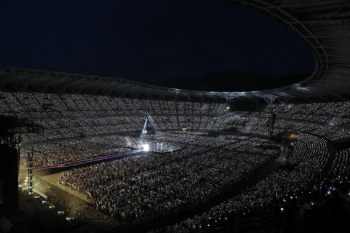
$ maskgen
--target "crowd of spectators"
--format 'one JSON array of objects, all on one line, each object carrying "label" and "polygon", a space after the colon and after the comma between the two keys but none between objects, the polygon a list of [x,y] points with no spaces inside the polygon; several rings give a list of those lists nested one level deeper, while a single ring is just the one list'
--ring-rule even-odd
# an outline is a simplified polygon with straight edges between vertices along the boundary
[{"label": "crowd of spectators", "polygon": [[[209,210],[200,214],[171,226],[152,231],[153,232],[198,232],[216,230],[214,229],[229,227],[235,229],[245,228],[242,224],[244,220],[252,217],[260,217],[272,214],[276,223],[277,233],[283,227],[282,222],[282,217],[289,218],[292,212],[293,214],[292,220],[287,221],[289,227],[300,228],[304,217],[302,208],[312,208],[310,202],[306,203],[306,200],[310,200],[309,191],[322,176],[327,163],[333,162],[332,161],[328,143],[323,139],[308,135],[302,134],[299,142],[295,142],[293,152],[288,159],[288,163],[292,164],[296,167],[292,170],[280,170],[272,174],[257,183],[238,195],[225,201]],[[332,163],[337,166],[337,159]]]},{"label": "crowd of spectators", "polygon": [[222,120],[212,119],[212,117],[224,114],[228,111],[226,103],[198,103],[175,101],[153,100],[143,100],[104,96],[79,95],[71,94],[63,94],[59,95],[42,93],[20,93],[0,92],[0,114],[15,116],[32,120],[38,125],[43,126],[44,130],[42,134],[22,134],[22,142],[37,142],[49,140],[54,140],[66,138],[75,138],[84,135],[98,135],[140,130],[144,123],[144,114],[148,110],[153,116],[155,126],[159,129],[179,129],[183,128],[194,129],[222,129],[218,127],[224,122]]},{"label": "crowd of spectators", "polygon": [[171,114],[220,115],[226,113],[227,103],[197,103],[176,101],[154,100],[144,100],[105,96],[78,95],[76,94],[64,94],[30,93],[8,92],[0,92],[0,106],[1,104],[0,113],[7,115],[13,115],[24,118],[37,118],[60,117],[93,116],[124,115],[145,114],[146,110],[153,114]]},{"label": "crowd of spectators", "polygon": [[280,118],[294,119],[317,122],[321,122],[332,125],[341,125],[350,123],[350,113],[349,109],[350,105],[350,102],[333,102],[329,103],[319,103],[297,104],[269,104],[265,110],[260,114],[256,112],[257,116],[267,116],[273,112],[277,113]]},{"label": "crowd of spectators", "polygon": [[58,141],[50,143],[30,144],[25,144],[21,145],[20,150],[20,162],[22,166],[27,167],[28,163],[28,152],[33,153],[33,167],[39,167],[48,166],[67,163],[96,157],[104,155],[114,154],[129,151],[125,137],[114,135],[112,136],[98,137],[64,141]]},{"label": "crowd of spectators", "polygon": [[267,140],[245,136],[206,137],[197,132],[159,132],[155,135],[147,136],[141,143],[138,139],[119,136],[116,133],[141,130],[144,124],[146,110],[152,115],[152,122],[157,129],[170,130],[190,129],[215,131],[234,128],[240,133],[269,136],[269,125],[271,121],[271,113],[276,113],[277,117],[273,129],[273,135],[289,130],[299,132],[298,141],[294,142],[292,153],[286,163],[289,168],[275,172],[238,195],[225,201],[201,214],[155,232],[185,232],[203,229],[211,230],[217,227],[234,226],[247,217],[273,214],[281,219],[291,212],[298,213],[298,218],[293,218],[293,227],[299,228],[305,213],[322,206],[332,212],[338,211],[345,213],[345,208],[331,209],[329,202],[348,203],[345,192],[349,192],[349,150],[337,152],[333,159],[327,140],[334,142],[350,137],[350,131],[343,127],[339,127],[350,123],[350,102],[317,103],[307,104],[269,104],[263,112],[254,112],[241,117],[223,117],[228,111],[226,103],[205,103],[159,100],[146,100],[92,95],[0,92],[0,114],[27,118],[44,127],[44,132],[40,134],[22,134],[21,157],[21,165],[27,166],[27,151],[34,151],[34,166],[47,166],[72,162],[104,155],[127,151],[129,146],[150,142],[157,143],[167,143],[184,148],[169,155],[150,153],[80,168],[76,168],[63,172],[59,182],[85,194],[94,204],[95,208],[124,222],[140,223],[175,213],[179,210],[200,204],[217,195],[268,161],[276,154],[276,150],[261,146],[269,144]]},{"label": "crowd of spectators", "polygon": [[[124,222],[131,223],[140,223],[160,217],[175,213],[179,210],[200,204],[217,195],[271,159],[276,154],[277,150],[260,148],[261,143],[269,143],[262,139],[242,140],[233,150],[232,145],[239,137],[232,137],[227,139],[203,137],[199,134],[179,133],[165,133],[153,139],[147,139],[153,141],[165,141],[169,143],[174,140],[179,144],[187,147],[170,154],[162,154],[150,153],[94,165],[82,168],[77,168],[63,172],[59,182],[64,185],[68,185],[74,190],[86,193],[96,208]],[[235,151],[239,147],[242,151]]]},{"label": "crowd of spectators", "polygon": [[[19,117],[32,119],[45,128],[45,136],[31,135],[23,135],[23,140],[29,142],[80,136],[81,134],[94,135],[101,133],[111,133],[122,132],[126,130],[138,130],[143,123],[143,117],[132,117],[128,115],[142,115],[147,111],[155,115],[154,119],[159,129],[179,129],[183,128],[196,129],[219,130],[227,128],[235,124],[244,128],[241,124],[246,119],[234,118],[236,119],[214,117],[228,112],[226,103],[202,103],[156,100],[143,100],[104,96],[99,96],[68,94],[20,93],[0,92],[0,114],[7,115],[14,115]],[[322,123],[332,126],[342,125],[350,122],[349,102],[335,102],[331,103],[293,104],[269,104],[262,113],[254,112],[248,115],[252,117],[269,118],[272,112],[276,112],[280,121],[291,124],[291,120],[305,121],[303,125],[309,125],[313,122],[315,134],[319,133],[327,135],[336,134],[331,140],[337,140],[342,138],[345,132],[337,132],[338,128],[331,129],[330,127],[322,126],[315,127],[316,123]],[[261,130],[253,126],[250,120],[245,131]],[[261,126],[266,125],[264,119],[259,119],[257,123]],[[167,114],[176,114],[172,116]]]},{"label": "crowd of spectators", "polygon": [[228,111],[225,103],[199,103],[156,100],[143,100],[102,96],[64,94],[60,95],[39,93],[18,93],[0,92],[1,114],[28,118],[33,120],[44,128],[44,134],[23,134],[21,139],[25,142],[32,142],[79,137],[83,135],[97,135],[139,130],[144,124],[144,113],[148,110],[153,116],[155,126],[159,129],[180,129],[184,128],[191,129],[219,130],[236,127],[242,132],[268,135],[267,126],[272,111],[278,113],[275,128],[276,133],[283,131],[287,128],[317,135],[326,136],[331,140],[339,140],[350,136],[347,130],[335,126],[349,123],[348,102],[301,104],[271,104],[261,113],[255,112],[248,114],[249,118],[241,117],[232,118],[228,117],[220,118],[215,116],[224,114]]},{"label": "crowd of spectators", "polygon": [[[79,226],[80,225],[89,226],[89,228],[84,228],[84,232],[104,232],[112,229],[117,227],[121,223],[115,220],[105,216],[105,214],[99,211],[96,211],[93,206],[90,205],[83,200],[70,194],[64,190],[42,179],[38,179],[35,184],[35,188],[46,195],[46,206],[54,205],[53,211],[61,213],[61,216],[73,218],[73,222]],[[94,230],[88,231],[85,230],[90,228]]]},{"label": "crowd of spectators", "polygon": [[[305,133],[315,135],[326,138],[332,141],[338,141],[350,137],[350,131],[344,128],[322,124],[308,122],[288,120],[282,119],[277,118],[273,127],[273,135],[277,135],[277,134],[287,130],[288,131],[302,132]],[[240,132],[245,133],[251,133],[269,136],[269,126],[271,118],[255,118],[253,117],[244,119],[245,122],[243,124],[241,119],[237,121],[236,125],[236,129]]]}]

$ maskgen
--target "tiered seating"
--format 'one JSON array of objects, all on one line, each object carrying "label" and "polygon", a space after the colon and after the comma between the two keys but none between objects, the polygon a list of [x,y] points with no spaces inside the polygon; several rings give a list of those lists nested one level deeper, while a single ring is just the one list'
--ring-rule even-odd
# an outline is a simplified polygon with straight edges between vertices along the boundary
[{"label": "tiered seating", "polygon": [[350,103],[348,102],[335,102],[333,103],[321,103],[299,104],[283,104],[277,105],[275,104],[271,104],[265,109],[264,113],[270,113],[274,110],[278,115],[278,117],[283,118],[303,120],[308,121],[321,122],[333,125],[339,125],[346,124],[350,123],[350,118],[349,120],[350,113],[349,109]]},{"label": "tiered seating", "polygon": [[[245,219],[252,217],[261,217],[273,213],[278,214],[282,214],[287,205],[289,205],[302,199],[307,190],[316,182],[322,172],[326,163],[330,162],[330,154],[325,140],[308,135],[301,135],[300,142],[295,143],[292,156],[287,160],[297,166],[292,171],[282,170],[269,176],[242,193],[230,199],[225,201],[200,215],[196,215],[191,219],[187,219],[177,224],[153,231],[151,232],[176,232],[201,231],[205,232],[217,229],[222,229]],[[241,227],[245,227],[235,224],[235,230]]]},{"label": "tiered seating", "polygon": [[[34,161],[34,166],[47,166],[94,158],[98,156],[127,151],[126,147],[138,143],[137,139],[126,139],[116,133],[139,130],[143,127],[146,111],[150,112],[153,122],[158,129],[167,130],[179,130],[174,132],[160,132],[146,140],[179,145],[186,149],[172,153],[171,157],[152,153],[108,163],[103,163],[63,172],[60,183],[87,194],[94,203],[96,208],[122,221],[138,223],[175,213],[179,210],[200,204],[215,196],[265,163],[277,152],[273,149],[264,149],[259,145],[271,143],[266,140],[244,136],[253,134],[269,136],[268,128],[271,112],[277,112],[277,119],[274,125],[274,135],[287,130],[299,132],[299,139],[293,145],[293,152],[286,162],[290,169],[281,170],[270,175],[242,193],[218,205],[202,214],[164,229],[159,229],[158,232],[186,232],[195,228],[209,230],[219,226],[224,227],[239,219],[271,213],[278,214],[275,207],[283,208],[287,205],[296,205],[295,200],[317,199],[319,204],[323,197],[315,195],[347,188],[340,184],[347,182],[349,163],[349,151],[338,152],[332,161],[327,141],[336,141],[350,137],[350,131],[340,127],[350,123],[350,103],[346,102],[285,105],[270,104],[263,113],[251,113],[241,117],[220,116],[227,113],[226,104],[120,98],[120,97],[67,94],[22,93],[0,92],[0,114],[30,119],[45,129],[42,134],[22,134],[21,163],[26,166],[26,152],[33,148],[36,154]],[[221,138],[209,138],[195,132],[181,132],[181,128],[219,131],[224,129],[235,128],[243,135]],[[320,178],[329,164],[332,170],[327,171],[330,179]]]},{"label": "tiered seating", "polygon": [[187,149],[173,152],[171,156],[151,153],[147,155],[126,158],[122,160],[71,170],[62,173],[60,183],[86,193],[97,208],[125,222],[144,222],[157,217],[171,214],[181,209],[197,205],[222,192],[231,185],[241,179],[266,162],[277,153],[277,150],[260,148],[261,143],[270,143],[266,140],[244,138],[239,146],[240,152],[232,150],[231,144],[240,137],[231,136],[227,139],[202,137],[196,134],[181,133],[160,133],[152,140],[181,145],[187,145]]},{"label": "tiered seating", "polygon": [[127,143],[124,137],[113,135],[114,136],[97,137],[86,139],[79,139],[64,141],[59,141],[52,143],[45,143],[29,145],[25,145],[21,146],[20,152],[21,164],[26,167],[27,165],[27,152],[34,152],[33,161],[33,167],[41,167],[67,163],[91,158],[96,157],[103,155],[113,154],[121,152],[130,151],[125,147]]}]

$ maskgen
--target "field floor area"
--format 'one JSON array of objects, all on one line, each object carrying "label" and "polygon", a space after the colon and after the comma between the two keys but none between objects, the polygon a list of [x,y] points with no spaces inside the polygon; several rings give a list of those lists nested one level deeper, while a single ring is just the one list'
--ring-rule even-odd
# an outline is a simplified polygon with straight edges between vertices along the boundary
[{"label": "field floor area", "polygon": [[90,203],[90,200],[87,198],[85,198],[85,194],[83,193],[81,193],[75,190],[73,190],[66,186],[59,184],[58,181],[61,176],[61,172],[57,173],[56,173],[41,177],[41,179],[67,192],[72,195],[73,195],[86,202]]}]

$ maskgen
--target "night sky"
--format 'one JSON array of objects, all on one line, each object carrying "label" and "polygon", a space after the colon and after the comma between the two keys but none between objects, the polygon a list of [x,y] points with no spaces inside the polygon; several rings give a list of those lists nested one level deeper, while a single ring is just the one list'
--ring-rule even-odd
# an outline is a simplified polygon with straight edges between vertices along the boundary
[{"label": "night sky", "polygon": [[279,76],[314,71],[315,61],[312,53],[306,44],[301,42],[298,36],[286,28],[283,23],[279,23],[264,14],[261,10],[249,8],[243,5],[230,5],[228,0],[177,0],[169,1],[159,0],[147,1],[135,0],[131,1],[121,0],[100,1],[82,0],[59,1],[55,0],[14,0],[8,1],[0,0],[0,67],[15,67],[102,76],[105,68],[108,76],[144,82],[163,80],[180,76],[195,77],[211,71],[222,72],[233,70],[256,73],[265,73]]}]

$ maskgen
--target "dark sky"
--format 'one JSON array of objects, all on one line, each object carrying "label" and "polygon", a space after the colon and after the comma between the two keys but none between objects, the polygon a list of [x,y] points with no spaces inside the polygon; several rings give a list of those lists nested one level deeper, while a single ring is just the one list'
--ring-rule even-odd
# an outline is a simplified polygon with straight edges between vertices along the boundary
[{"label": "dark sky", "polygon": [[111,0],[107,1],[77,0],[62,1],[52,0],[0,0],[0,67],[16,67],[92,75],[103,75],[105,66],[108,76],[147,82],[182,76],[194,77],[212,71],[238,70],[256,73],[266,73],[276,75],[286,75],[304,72],[313,72],[315,64],[312,52],[293,32],[285,28],[284,24],[277,22],[263,14],[261,10],[248,8],[243,5],[234,6],[229,4],[228,0],[154,0],[150,1],[138,0]]}]

